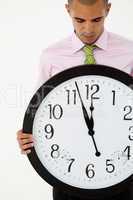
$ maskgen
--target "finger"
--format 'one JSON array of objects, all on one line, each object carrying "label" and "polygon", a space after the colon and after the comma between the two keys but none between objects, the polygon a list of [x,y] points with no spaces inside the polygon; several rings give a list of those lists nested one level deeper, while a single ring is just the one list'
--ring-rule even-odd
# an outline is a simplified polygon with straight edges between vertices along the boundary
[{"label": "finger", "polygon": [[18,141],[20,139],[29,139],[27,138],[31,139],[29,138],[33,139],[33,135],[31,134],[27,134],[29,133],[25,134],[27,133],[18,133],[17,137]]},{"label": "finger", "polygon": [[20,130],[18,130],[16,134],[18,135],[18,134],[23,132],[21,128]]},{"label": "finger", "polygon": [[17,136],[21,137],[22,136],[27,136],[28,134],[29,133],[24,133],[22,129],[18,131],[17,132]]},{"label": "finger", "polygon": [[29,144],[22,145],[21,148],[23,150],[25,150],[34,146],[34,144],[33,143],[29,143]]},{"label": "finger", "polygon": [[27,138],[29,139],[22,139],[20,140],[20,144],[23,145],[29,143],[33,143],[33,139],[31,138]]},{"label": "finger", "polygon": [[25,135],[30,134],[28,133],[24,133],[22,129],[20,130],[18,130],[16,134],[18,135],[22,135],[20,134]]},{"label": "finger", "polygon": [[[22,141],[21,141],[18,143],[21,150],[26,149],[28,145],[28,148],[30,148],[34,146],[34,143],[32,142],[22,144]],[[26,144],[26,148],[25,146]]]},{"label": "finger", "polygon": [[29,149],[27,150],[23,151],[25,150],[21,150],[21,154],[25,154],[24,155],[31,153],[31,150]]}]

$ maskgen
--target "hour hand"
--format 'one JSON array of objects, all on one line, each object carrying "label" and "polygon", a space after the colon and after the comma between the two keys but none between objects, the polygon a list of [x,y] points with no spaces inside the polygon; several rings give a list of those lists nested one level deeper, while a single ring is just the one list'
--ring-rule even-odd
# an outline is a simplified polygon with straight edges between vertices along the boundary
[{"label": "hour hand", "polygon": [[[91,97],[91,103],[90,110],[91,114],[90,121],[90,129],[93,130],[94,127],[94,125],[93,112],[94,110],[93,101]],[[93,132],[95,131],[92,131],[92,133]]]},{"label": "hour hand", "polygon": [[84,118],[88,129],[92,128],[91,127],[91,125],[89,117],[86,109],[83,103],[81,102],[83,113]]},{"label": "hour hand", "polygon": [[76,81],[75,83],[79,96],[82,108],[84,119],[86,123],[88,129],[92,128],[91,127],[90,120],[86,109],[82,100],[79,89]]}]

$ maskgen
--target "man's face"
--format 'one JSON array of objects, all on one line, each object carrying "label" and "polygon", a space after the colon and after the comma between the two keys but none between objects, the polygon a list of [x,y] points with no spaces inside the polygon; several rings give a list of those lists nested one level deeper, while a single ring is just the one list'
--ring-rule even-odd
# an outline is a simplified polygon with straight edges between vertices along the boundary
[{"label": "man's face", "polygon": [[79,0],[73,0],[73,1],[70,5],[66,5],[66,8],[69,13],[69,14],[72,19],[73,24],[76,34],[83,43],[88,44],[93,44],[99,37],[102,33],[104,29],[104,25],[105,19],[109,11],[111,4],[106,5],[103,0],[97,0],[96,3],[95,3],[91,5],[86,5],[79,2]]}]

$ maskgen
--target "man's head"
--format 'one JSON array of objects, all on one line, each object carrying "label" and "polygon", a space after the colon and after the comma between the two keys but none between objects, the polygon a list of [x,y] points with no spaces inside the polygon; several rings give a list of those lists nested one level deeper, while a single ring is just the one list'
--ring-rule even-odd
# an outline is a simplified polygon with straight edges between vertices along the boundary
[{"label": "man's head", "polygon": [[102,33],[104,29],[104,25],[105,19],[109,12],[111,5],[112,4],[108,3],[108,0],[68,0],[68,4],[66,4],[66,8],[69,14],[72,19],[73,24],[76,34],[83,43],[88,44],[92,44],[99,38]]}]

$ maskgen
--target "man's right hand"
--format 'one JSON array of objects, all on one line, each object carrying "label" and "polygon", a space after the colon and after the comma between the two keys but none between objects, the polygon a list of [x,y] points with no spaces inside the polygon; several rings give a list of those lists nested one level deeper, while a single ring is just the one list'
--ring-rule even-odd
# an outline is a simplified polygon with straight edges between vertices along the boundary
[{"label": "man's right hand", "polygon": [[31,152],[30,148],[33,147],[33,135],[31,134],[23,133],[22,130],[19,130],[17,133],[17,139],[19,146],[21,150],[21,153],[24,154],[29,154]]}]

